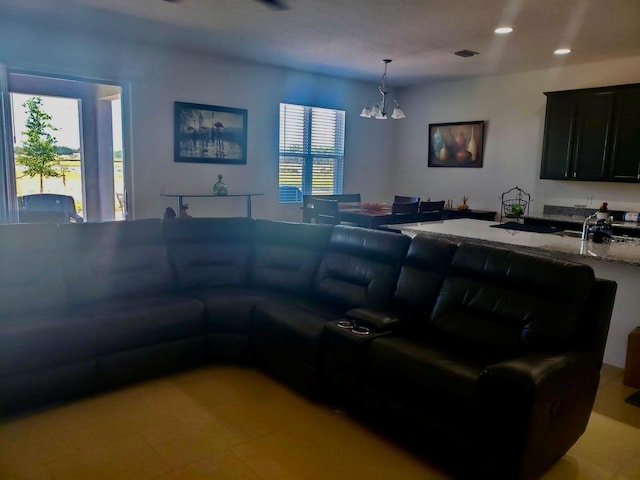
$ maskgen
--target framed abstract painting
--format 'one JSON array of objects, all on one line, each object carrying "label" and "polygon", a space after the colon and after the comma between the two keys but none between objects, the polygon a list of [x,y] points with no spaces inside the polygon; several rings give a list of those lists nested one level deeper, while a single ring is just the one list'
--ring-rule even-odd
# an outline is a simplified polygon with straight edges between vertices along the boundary
[{"label": "framed abstract painting", "polygon": [[247,164],[247,110],[235,108],[179,102],[175,102],[174,113],[174,162],[241,164]]}]

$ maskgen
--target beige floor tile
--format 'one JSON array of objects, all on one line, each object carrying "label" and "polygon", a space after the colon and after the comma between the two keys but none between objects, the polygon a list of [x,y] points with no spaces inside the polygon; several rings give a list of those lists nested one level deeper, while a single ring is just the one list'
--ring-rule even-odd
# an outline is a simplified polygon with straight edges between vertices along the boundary
[{"label": "beige floor tile", "polygon": [[149,390],[135,388],[122,390],[113,395],[109,400],[102,398],[93,399],[83,404],[84,415],[83,420],[68,428],[68,433],[79,450],[89,450],[114,445],[129,437],[132,431],[137,432],[155,431],[159,426],[182,420],[186,417],[200,416],[202,421],[210,420],[210,416],[207,411],[174,386],[167,384],[148,384]]},{"label": "beige floor tile", "polygon": [[607,480],[612,478],[613,472],[605,470],[584,459],[579,459],[567,454],[549,470],[546,474],[542,476],[541,480]]},{"label": "beige floor tile", "polygon": [[[306,398],[259,371],[251,368],[214,365],[174,375],[4,419],[0,424],[0,480],[141,479],[161,478],[165,480],[218,479],[339,480],[348,478],[374,480],[399,479],[422,479],[445,480],[451,476],[405,450],[391,439],[350,415]],[[622,370],[605,366],[596,402],[587,431],[571,450],[544,476],[542,480],[597,480],[614,478],[618,480],[640,480],[640,409],[624,403],[624,398],[637,390],[622,385]]]},{"label": "beige floor tile", "polygon": [[630,462],[625,465],[613,476],[613,480],[640,480],[640,451]]},{"label": "beige floor tile", "polygon": [[307,401],[291,392],[284,393],[278,389],[270,394],[266,394],[261,397],[252,393],[235,402],[218,405],[215,409],[215,412],[238,426],[251,438],[257,438],[294,424],[303,416],[309,407]]},{"label": "beige floor tile", "polygon": [[247,443],[233,449],[233,453],[239,457],[241,461],[254,471],[260,473],[261,478],[268,480],[296,480],[302,478],[301,473],[290,465],[261,445],[254,445],[252,442]]},{"label": "beige floor tile", "polygon": [[56,422],[45,421],[41,423],[31,418],[24,417],[12,420],[0,425],[0,465],[13,468],[23,465],[29,467],[51,460],[74,454],[78,451],[71,440],[59,426]]},{"label": "beige floor tile", "polygon": [[55,480],[142,480],[152,479],[170,471],[171,469],[151,446],[141,437],[135,437],[117,444],[108,447],[84,451],[74,455],[48,463],[48,467]]},{"label": "beige floor tile", "polygon": [[451,478],[451,474],[443,471],[420,456],[404,449],[390,439],[374,431],[365,432],[348,438],[343,447],[348,453],[348,459],[358,459],[361,465],[365,465],[372,479],[415,478],[438,479]]},{"label": "beige floor tile", "polygon": [[640,429],[640,408],[632,405],[623,400],[629,396],[639,390],[638,389],[622,385],[621,377],[616,380],[606,383],[599,388],[594,406],[593,411],[607,417]]},{"label": "beige floor tile", "polygon": [[4,464],[0,462],[0,478],[3,480],[54,480],[48,468],[43,463],[29,464]]},{"label": "beige floor tile", "polygon": [[169,474],[159,477],[158,480],[208,480],[212,479],[219,480],[262,480],[260,476],[239,460],[236,456],[231,453],[223,453],[206,459],[181,468]]},{"label": "beige floor tile", "polygon": [[613,474],[640,454],[640,430],[597,413],[592,412],[586,432],[568,452],[573,457],[579,460],[585,460],[604,471]]},{"label": "beige floor tile", "polygon": [[601,386],[613,380],[619,379],[619,377],[622,377],[624,373],[624,369],[622,368],[606,364],[603,364],[600,373],[600,386]]},{"label": "beige floor tile", "polygon": [[236,425],[246,434],[248,438],[257,438],[270,433],[279,428],[277,419],[260,409],[248,407],[241,404],[236,405],[230,404],[221,405],[216,408],[216,413],[226,419],[227,421]]},{"label": "beige floor tile", "polygon": [[320,472],[328,466],[345,460],[344,453],[336,449],[335,444],[331,445],[320,441],[314,441],[286,432],[277,432],[239,445],[232,450],[243,462],[266,479],[302,479]]},{"label": "beige floor tile", "polygon": [[249,439],[242,430],[224,420],[219,420],[211,417],[204,422],[198,414],[196,417],[186,417],[178,421],[159,425],[154,429],[150,429],[144,432],[145,438],[172,468],[179,468],[224,451]]},{"label": "beige floor tile", "polygon": [[351,461],[331,466],[319,473],[308,478],[308,480],[352,480],[356,479],[377,480],[410,480],[414,479],[419,480],[452,480],[453,477],[432,467],[423,467],[417,468],[404,465],[392,465],[384,469],[380,469],[369,465],[364,461],[360,459],[352,459]]},{"label": "beige floor tile", "polygon": [[104,448],[116,445],[129,438],[133,432],[139,432],[146,428],[152,428],[164,422],[164,417],[160,416],[149,410],[132,407],[126,401],[121,404],[117,402],[111,402],[97,406],[87,413],[87,418],[85,422],[67,431],[78,450],[93,450],[99,448]]}]

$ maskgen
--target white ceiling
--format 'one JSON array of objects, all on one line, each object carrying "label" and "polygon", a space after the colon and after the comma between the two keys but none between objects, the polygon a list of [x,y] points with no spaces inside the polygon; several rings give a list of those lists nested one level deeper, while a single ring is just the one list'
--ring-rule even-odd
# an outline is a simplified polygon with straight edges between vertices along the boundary
[{"label": "white ceiling", "polygon": [[[379,81],[383,68],[380,59],[392,57],[393,63],[389,66],[388,85],[393,86],[510,73],[640,55],[640,0],[283,0],[290,6],[289,10],[274,10],[255,0],[184,0],[173,4],[162,0],[0,0],[1,11],[17,20],[31,22],[35,29],[42,22],[69,28],[194,51],[219,54],[272,65],[365,80]],[[515,29],[510,35],[500,36],[493,33],[495,27],[510,25]],[[479,55],[469,58],[456,57],[453,52],[462,49],[477,51]],[[553,51],[560,47],[570,47],[574,52],[564,57],[553,56]]]}]

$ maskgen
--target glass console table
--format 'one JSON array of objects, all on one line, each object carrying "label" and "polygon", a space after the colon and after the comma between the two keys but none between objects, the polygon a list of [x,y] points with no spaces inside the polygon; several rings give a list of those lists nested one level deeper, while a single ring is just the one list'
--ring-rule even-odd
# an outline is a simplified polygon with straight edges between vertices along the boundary
[{"label": "glass console table", "polygon": [[200,194],[194,193],[162,193],[160,196],[177,198],[178,204],[178,212],[182,211],[183,203],[183,198],[218,198],[241,197],[246,197],[246,215],[248,218],[252,218],[252,205],[251,201],[253,196],[265,195],[262,193],[230,193],[226,195],[216,195],[212,193],[204,193]]}]

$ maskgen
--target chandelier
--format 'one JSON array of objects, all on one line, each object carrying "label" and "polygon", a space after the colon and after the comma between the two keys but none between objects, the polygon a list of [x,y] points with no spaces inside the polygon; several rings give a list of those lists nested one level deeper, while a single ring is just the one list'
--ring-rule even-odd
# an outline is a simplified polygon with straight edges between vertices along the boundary
[{"label": "chandelier", "polygon": [[[382,99],[370,108],[366,105],[359,115],[364,118],[387,119],[386,102],[386,97],[389,92],[387,91],[385,83],[387,72],[387,65],[393,60],[389,59],[383,59],[384,67],[384,71],[378,89]],[[397,101],[394,100],[395,106],[391,114],[391,119],[401,119],[406,117],[406,116],[400,107]]]}]

